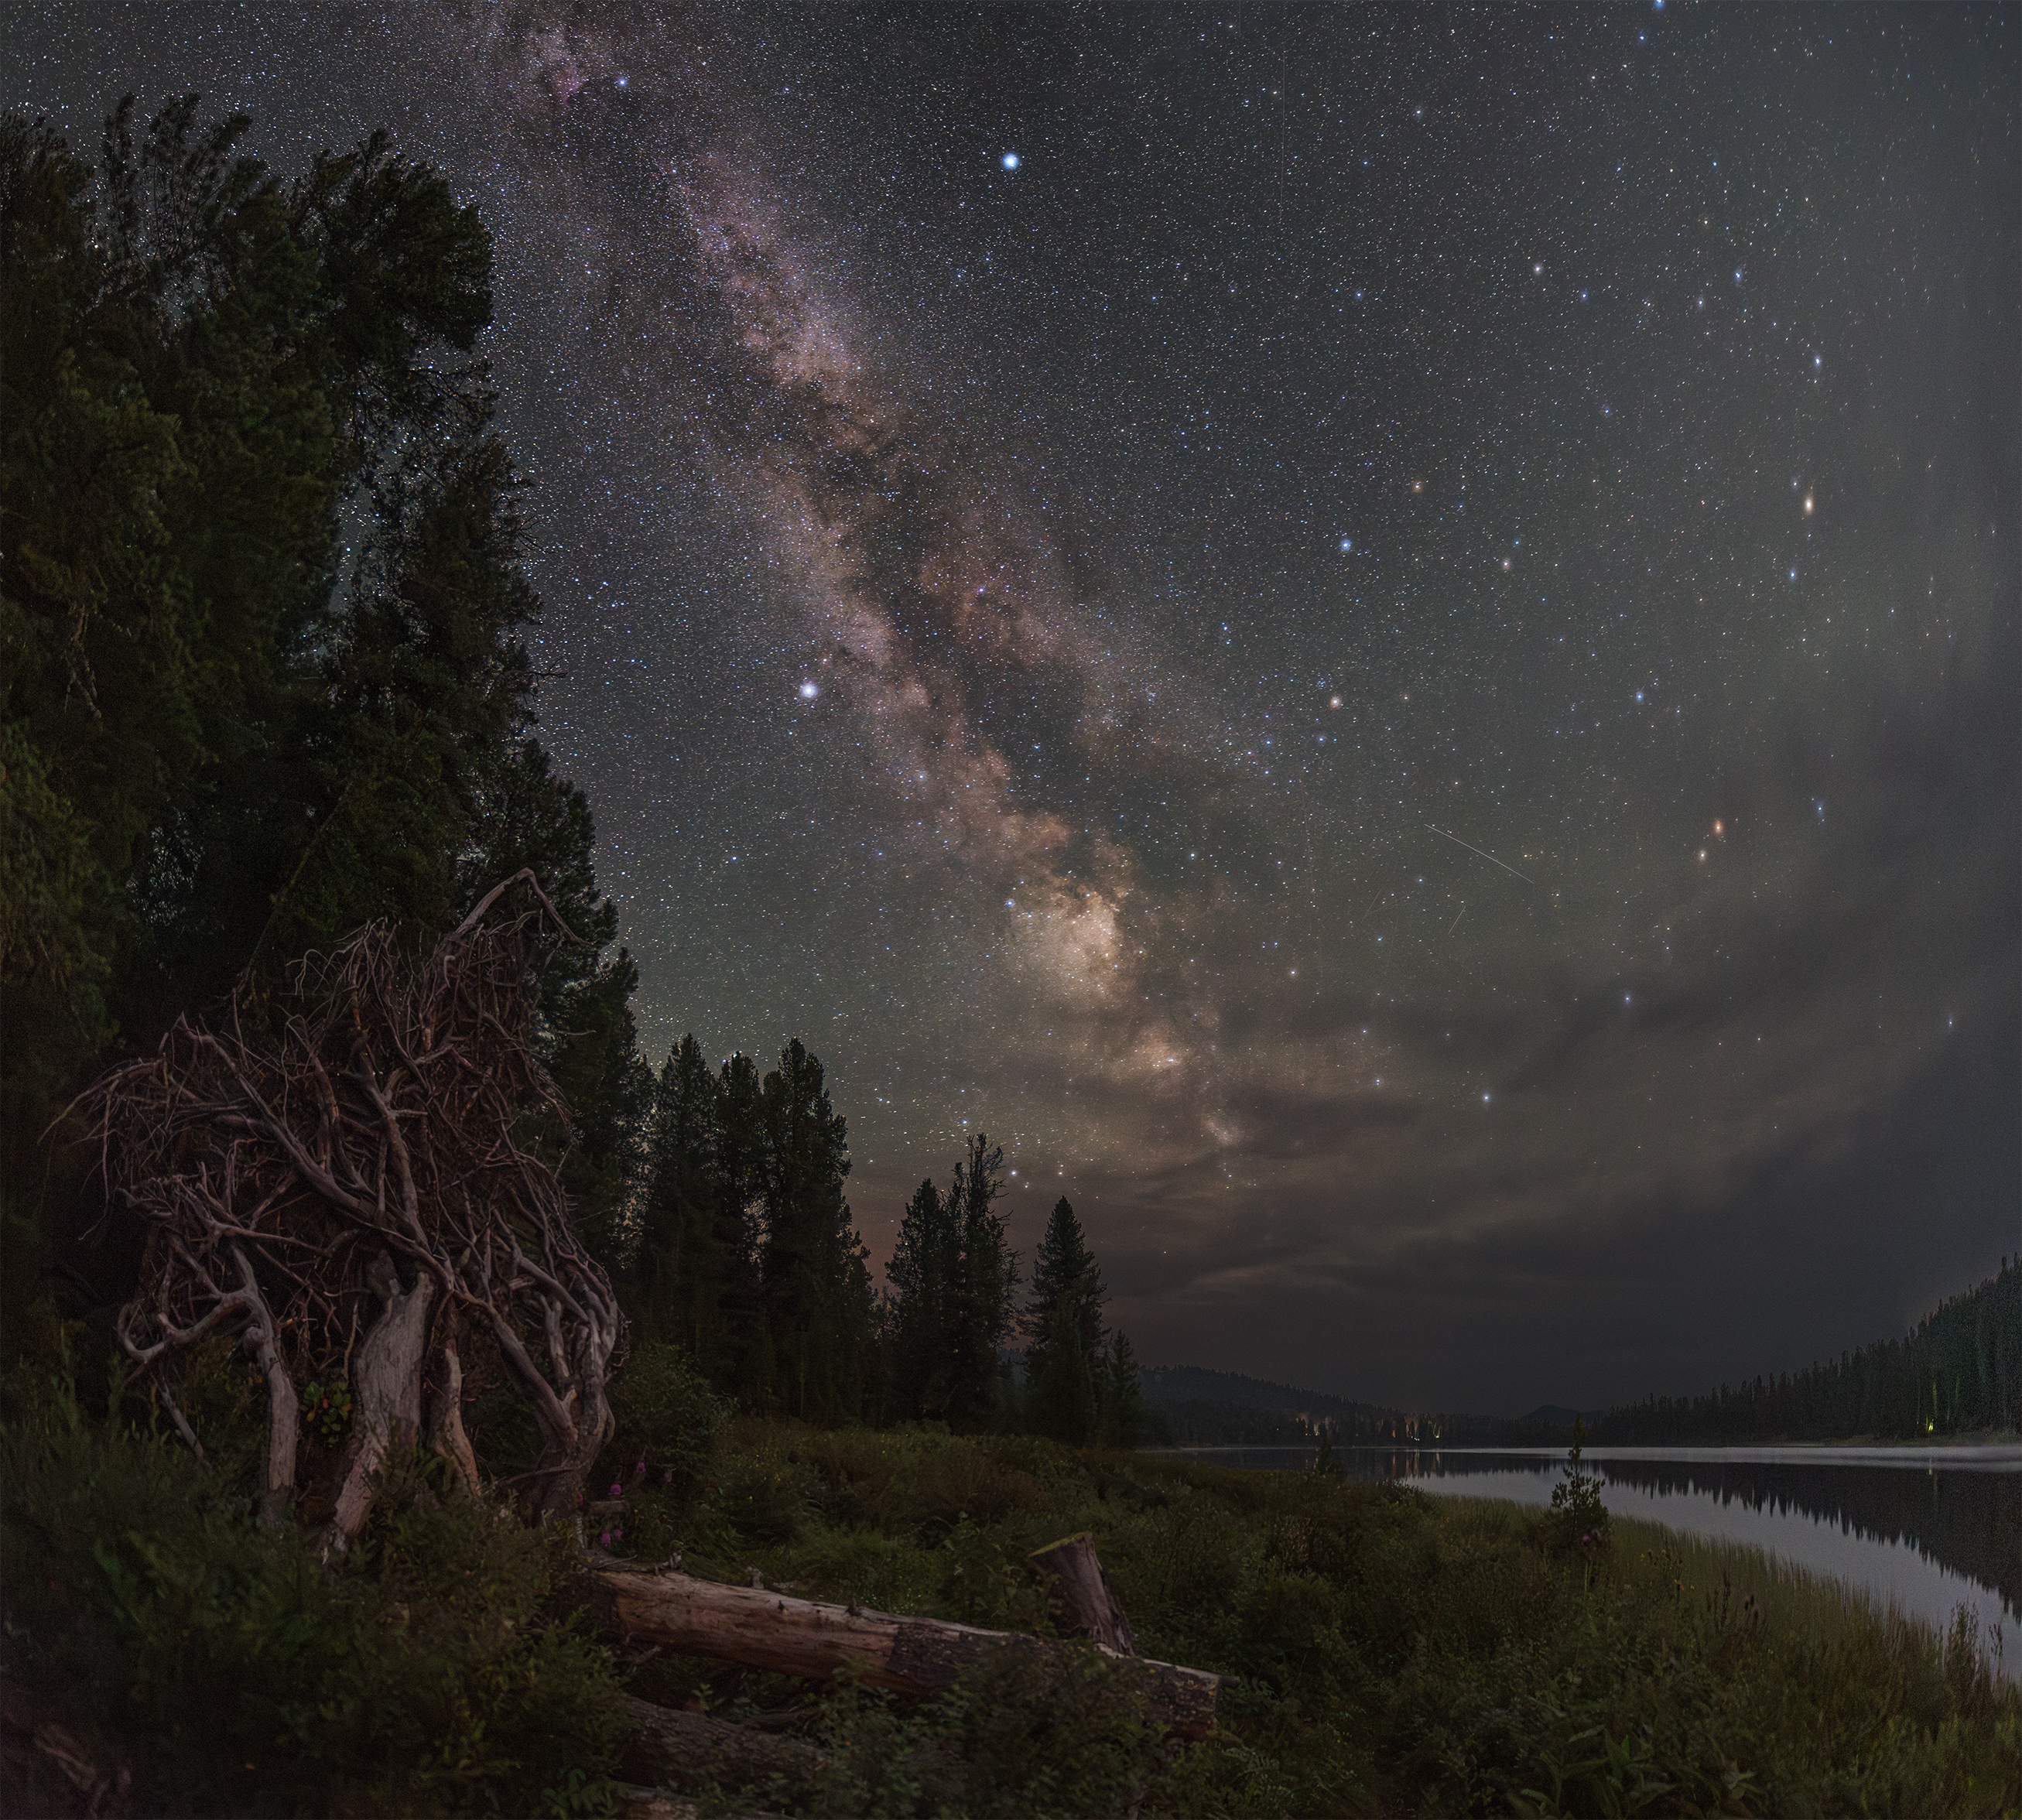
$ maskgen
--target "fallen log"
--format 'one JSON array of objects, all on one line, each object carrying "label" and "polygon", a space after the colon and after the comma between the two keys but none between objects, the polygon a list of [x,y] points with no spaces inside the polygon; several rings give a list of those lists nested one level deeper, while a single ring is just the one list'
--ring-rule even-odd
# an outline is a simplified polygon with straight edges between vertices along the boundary
[{"label": "fallen log", "polygon": [[811,1743],[694,1712],[666,1708],[628,1695],[622,1700],[629,1730],[620,1763],[624,1774],[635,1782],[695,1791],[711,1780],[730,1786],[781,1785],[798,1795],[805,1793],[823,1760],[823,1753]]},{"label": "fallen log", "polygon": [[616,1812],[621,1820],[700,1820],[701,1810],[697,1804],[660,1788],[620,1782],[615,1785]]},{"label": "fallen log", "polygon": [[1069,1632],[1090,1638],[1106,1654],[1135,1656],[1135,1639],[1122,1607],[1097,1558],[1092,1533],[1083,1531],[1034,1552],[1029,1558],[1035,1566],[1054,1576],[1053,1597]]},{"label": "fallen log", "polygon": [[[940,1693],[994,1650],[1011,1647],[1064,1667],[1071,1644],[925,1618],[909,1618],[704,1581],[678,1571],[645,1572],[600,1563],[590,1570],[592,1597],[604,1623],[630,1642],[659,1644],[678,1651],[808,1678],[827,1679],[847,1665],[868,1685],[921,1698]],[[1221,1676],[1132,1656],[1111,1658],[1142,1673],[1147,1717],[1187,1738],[1203,1738],[1213,1725]]]}]

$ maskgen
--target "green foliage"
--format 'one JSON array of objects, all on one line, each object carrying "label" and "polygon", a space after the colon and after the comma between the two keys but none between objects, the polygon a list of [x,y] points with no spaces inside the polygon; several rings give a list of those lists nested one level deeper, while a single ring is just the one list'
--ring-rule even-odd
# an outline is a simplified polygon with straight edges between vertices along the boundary
[{"label": "green foliage", "polygon": [[858,1417],[874,1363],[871,1297],[865,1251],[853,1227],[844,1187],[850,1169],[845,1122],[834,1111],[820,1062],[794,1039],[780,1053],[779,1067],[761,1078],[750,1056],[734,1056],[713,1077],[692,1035],[671,1052],[653,1089],[643,1197],[624,1281],[641,1333],[684,1345],[710,1382],[749,1406],[829,1423]]},{"label": "green foliage", "polygon": [[611,1386],[610,1400],[616,1425],[600,1472],[592,1473],[593,1484],[615,1479],[626,1485],[655,1487],[687,1498],[700,1490],[714,1464],[721,1429],[732,1412],[727,1402],[712,1391],[680,1348],[662,1343],[635,1347]]},{"label": "green foliage", "polygon": [[1031,1549],[1079,1529],[1091,1530],[1145,1655],[1242,1676],[1223,1696],[1217,1730],[1200,1746],[1161,1745],[1136,1733],[1127,1691],[1079,1683],[1050,1698],[1009,1655],[955,1698],[910,1712],[858,1687],[826,1699],[816,1728],[832,1753],[816,1795],[804,1806],[752,1791],[753,1805],[824,1815],[1138,1811],[1216,1814],[2007,1813],[2022,1802],[2022,1689],[1995,1680],[1968,1625],[1943,1638],[1740,1547],[1689,1541],[1622,1519],[1605,1553],[1567,1556],[1551,1515],[1482,1500],[1429,1498],[1403,1487],[1069,1450],[1035,1436],[964,1439],[930,1429],[823,1434],[749,1421],[732,1427],[724,1483],[748,1486],[747,1469],[791,1472],[798,1514],[771,1542],[749,1532],[711,1552],[708,1503],[692,1513],[691,1561],[740,1581],[748,1564],[799,1593],[1023,1630],[1042,1625]]},{"label": "green foliage", "polygon": [[349,1384],[340,1380],[328,1384],[312,1381],[301,1392],[301,1420],[327,1448],[339,1445],[349,1430],[352,1413],[352,1400]]},{"label": "green foliage", "polygon": [[1602,1482],[1599,1476],[1583,1471],[1582,1461],[1586,1440],[1584,1421],[1575,1417],[1572,1441],[1560,1480],[1553,1488],[1551,1503],[1554,1527],[1561,1546],[1594,1548],[1605,1544],[1609,1517],[1601,1496]]},{"label": "green foliage", "polygon": [[932,1705],[911,1714],[847,1677],[824,1710],[818,1734],[828,1752],[803,1813],[823,1816],[875,1815],[900,1820],[954,1814],[969,1817],[1075,1816],[1136,1811],[1143,1802],[1170,1811],[1189,1779],[1143,1713],[1143,1693],[1129,1674],[1091,1650],[1076,1653],[1065,1675],[1042,1676],[1026,1654],[1008,1648],[993,1654]]},{"label": "green foliage", "polygon": [[44,121],[0,119],[0,979],[10,1034],[0,1061],[0,1171],[38,1187],[33,1213],[53,1238],[97,1217],[33,1147],[109,1041],[145,1048],[184,1011],[219,997],[243,973],[279,994],[290,961],[374,918],[418,942],[447,928],[500,876],[533,865],[578,934],[542,971],[545,1060],[571,1102],[572,1129],[543,1133],[589,1228],[615,1227],[644,1086],[626,1001],[636,979],[628,957],[608,957],[615,911],[595,892],[589,812],[531,736],[533,673],[520,636],[538,607],[524,576],[517,478],[490,425],[495,398],[475,343],[490,319],[490,239],[440,173],[399,158],[383,132],[285,181],[239,150],[244,117],[204,125],[188,96],[139,125],[130,98],[114,113],[95,169]]},{"label": "green foliage", "polygon": [[[322,1570],[305,1538],[256,1530],[243,1497],[162,1436],[89,1422],[64,1388],[0,1434],[0,1526],[9,1563],[0,1661],[11,1681],[78,1734],[99,1762],[122,1762],[133,1772],[135,1811],[163,1814],[308,1812],[381,1815],[599,1811],[608,1801],[620,1720],[616,1683],[605,1653],[548,1610],[557,1577],[557,1532],[531,1532],[497,1508],[426,1497],[394,1501],[339,1575]],[[45,1811],[31,1789],[17,1797],[23,1811]]]},{"label": "green foliage", "polygon": [[1027,1340],[1027,1423],[1035,1431],[1074,1446],[1086,1445],[1096,1435],[1100,1413],[1097,1379],[1103,1369],[1102,1310],[1107,1297],[1097,1265],[1070,1202],[1064,1196],[1054,1207],[1035,1257],[1032,1296],[1022,1315]]},{"label": "green foliage", "polygon": [[969,1140],[945,1195],[929,1180],[923,1181],[906,1209],[887,1274],[892,1290],[889,1314],[892,1368],[889,1413],[902,1421],[925,1419],[969,1429],[988,1425],[999,1413],[1002,1377],[997,1350],[1013,1324],[1016,1260],[1006,1245],[1004,1222],[991,1209],[1003,1191],[1002,1150],[980,1132]]}]

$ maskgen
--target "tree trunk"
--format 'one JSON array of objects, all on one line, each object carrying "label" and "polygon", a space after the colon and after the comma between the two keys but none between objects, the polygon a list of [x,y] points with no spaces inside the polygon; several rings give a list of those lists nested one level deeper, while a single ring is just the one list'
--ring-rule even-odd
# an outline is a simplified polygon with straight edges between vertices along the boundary
[{"label": "tree trunk", "polygon": [[411,1290],[402,1290],[392,1260],[382,1252],[371,1267],[368,1279],[382,1301],[382,1312],[352,1359],[353,1431],[345,1451],[335,1510],[325,1533],[324,1553],[345,1554],[363,1526],[373,1502],[374,1476],[390,1456],[414,1444],[420,1433],[422,1367],[436,1282],[424,1271]]},{"label": "tree trunk", "polygon": [[613,1298],[607,1300],[586,1282],[577,1284],[582,1299],[571,1301],[571,1311],[576,1318],[573,1351],[569,1349],[563,1325],[561,1303],[553,1295],[543,1298],[544,1327],[555,1383],[549,1383],[504,1319],[494,1312],[493,1327],[508,1370],[529,1396],[543,1446],[533,1468],[517,1478],[522,1514],[530,1523],[575,1514],[577,1495],[586,1475],[615,1428],[606,1390],[606,1371],[624,1332],[624,1319]]},{"label": "tree trunk", "polygon": [[[606,1622],[633,1642],[657,1643],[680,1651],[812,1678],[824,1678],[852,1664],[865,1683],[922,1698],[939,1693],[995,1649],[1008,1647],[1028,1650],[1043,1664],[1064,1662],[1072,1645],[929,1619],[911,1618],[704,1581],[680,1573],[649,1574],[616,1566],[598,1566],[591,1571],[596,1601]],[[1119,1662],[1141,1672],[1148,1717],[1186,1738],[1203,1737],[1214,1723],[1217,1694],[1225,1679],[1207,1672],[1130,1657]]]},{"label": "tree trunk", "polygon": [[[288,1521],[294,1505],[299,1425],[299,1399],[279,1353],[273,1317],[261,1292],[253,1265],[242,1246],[234,1244],[232,1252],[241,1275],[243,1296],[253,1314],[240,1343],[261,1368],[268,1391],[269,1414],[267,1456],[258,1506],[259,1521],[264,1528],[280,1528]],[[177,1424],[188,1433],[187,1425],[176,1410]]]},{"label": "tree trunk", "polygon": [[814,1745],[800,1739],[782,1738],[695,1712],[669,1709],[628,1695],[622,1699],[630,1730],[620,1761],[622,1774],[639,1782],[696,1792],[712,1781],[730,1787],[776,1784],[790,1790],[796,1803],[805,1796],[824,1754]]},{"label": "tree trunk", "polygon": [[1057,1577],[1053,1592],[1071,1632],[1090,1638],[1105,1654],[1135,1656],[1135,1639],[1122,1606],[1098,1559],[1092,1534],[1084,1531],[1035,1552],[1030,1558],[1035,1564]]},{"label": "tree trunk", "polygon": [[447,1462],[455,1487],[470,1497],[480,1496],[481,1487],[473,1450],[461,1419],[462,1375],[453,1319],[450,1333],[429,1365],[423,1388],[427,1441],[431,1449]]}]

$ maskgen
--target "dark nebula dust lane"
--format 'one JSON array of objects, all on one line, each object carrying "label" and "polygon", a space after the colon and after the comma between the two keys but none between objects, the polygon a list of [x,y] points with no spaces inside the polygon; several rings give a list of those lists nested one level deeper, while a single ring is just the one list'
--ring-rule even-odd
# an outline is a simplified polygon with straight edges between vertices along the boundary
[{"label": "dark nebula dust lane", "polygon": [[1786,1367],[1892,1330],[2017,1246],[2022,1185],[2018,974],[2017,38],[2011,14],[1950,9],[1745,13],[1635,7],[1425,14],[1325,8],[867,9],[542,4],[259,13],[213,4],[114,9],[97,22],[13,8],[9,100],[52,112],[82,145],[122,89],[250,111],[256,146],[283,167],[383,122],[482,207],[498,242],[496,365],[538,541],[546,735],[590,797],[656,1051],[690,1028],[716,1052],[808,1041],[850,1120],[858,1221],[880,1249],[908,1189],[979,1128],[1006,1142],[1020,1243],[1061,1191],[1080,1209],[1139,1351],[1424,1406],[1579,1406]]}]

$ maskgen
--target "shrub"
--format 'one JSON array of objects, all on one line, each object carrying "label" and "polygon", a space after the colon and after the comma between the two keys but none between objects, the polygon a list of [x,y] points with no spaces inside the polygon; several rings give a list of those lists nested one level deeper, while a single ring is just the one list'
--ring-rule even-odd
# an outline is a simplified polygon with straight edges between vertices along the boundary
[{"label": "shrub", "polygon": [[1608,1513],[1601,1499],[1601,1479],[1582,1469],[1582,1459],[1585,1440],[1584,1422],[1576,1416],[1572,1442],[1560,1482],[1554,1487],[1551,1501],[1556,1534],[1562,1547],[1595,1549],[1607,1541]]},{"label": "shrub", "polygon": [[1198,1777],[1144,1716],[1144,1693],[1136,1677],[1089,1649],[1072,1652],[1065,1669],[1043,1672],[1026,1651],[1009,1647],[994,1651],[933,1704],[909,1715],[890,1699],[866,1691],[846,1676],[823,1715],[820,1734],[829,1752],[806,1811],[819,1816],[875,1815],[900,1820],[950,1815],[985,1820],[1136,1812],[1147,1803],[1161,1810],[1195,1805],[1184,1794]]},{"label": "shrub", "polygon": [[[566,1813],[608,1804],[620,1718],[618,1684],[607,1653],[546,1609],[561,1534],[528,1530],[497,1508],[421,1495],[368,1528],[341,1574],[324,1571],[304,1537],[254,1527],[243,1490],[159,1435],[87,1421],[64,1386],[0,1435],[0,1532],[8,1565],[0,1670],[79,1737],[100,1764],[122,1761],[133,1774],[133,1807],[153,1815]],[[11,1811],[56,1811],[55,1790],[15,1789]]]},{"label": "shrub", "polygon": [[635,1349],[613,1381],[609,1399],[615,1422],[614,1437],[591,1483],[599,1486],[615,1479],[630,1488],[638,1480],[673,1493],[677,1499],[691,1497],[703,1486],[715,1458],[721,1433],[731,1413],[730,1405],[712,1390],[678,1348],[666,1344],[648,1344]]}]

